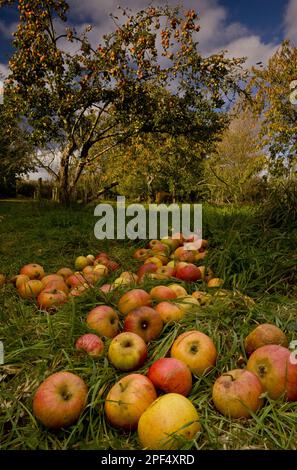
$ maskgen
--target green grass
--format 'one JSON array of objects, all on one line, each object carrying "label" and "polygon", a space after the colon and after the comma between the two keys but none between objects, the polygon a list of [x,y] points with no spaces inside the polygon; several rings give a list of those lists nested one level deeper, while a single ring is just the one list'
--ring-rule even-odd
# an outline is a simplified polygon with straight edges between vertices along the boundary
[{"label": "green grass", "polygon": [[[161,337],[149,347],[149,359],[140,371],[145,373],[154,360],[167,354],[175,337],[182,332],[196,328],[212,336],[218,351],[217,366],[204,377],[194,377],[190,398],[199,412],[202,428],[196,441],[181,444],[182,448],[203,449],[297,449],[297,404],[266,399],[264,407],[249,420],[231,420],[220,415],[214,408],[211,398],[211,388],[214,381],[222,372],[238,367],[239,361],[246,360],[243,344],[245,337],[257,323],[272,322],[284,330],[290,339],[297,339],[297,302],[296,297],[297,275],[297,230],[268,229],[256,216],[251,208],[219,207],[204,206],[204,236],[211,241],[207,264],[212,267],[216,275],[225,279],[225,287],[230,293],[224,298],[216,297],[211,305],[192,311],[180,322],[165,327]],[[34,303],[20,299],[13,285],[7,284],[0,292],[0,336],[5,348],[5,364],[0,367],[0,449],[138,449],[137,432],[125,433],[113,428],[106,422],[103,411],[105,394],[122,374],[110,365],[105,354],[101,359],[94,360],[77,352],[73,346],[77,337],[87,331],[85,320],[87,312],[94,306],[106,302],[116,306],[116,298],[104,297],[97,288],[89,290],[86,295],[68,303],[52,315],[39,311]],[[113,258],[121,262],[123,270],[136,269],[137,263],[130,258],[135,246],[132,242],[98,241],[93,234],[95,220],[92,207],[74,207],[67,209],[47,203],[0,202],[0,271],[10,276],[16,274],[22,265],[31,262],[41,263],[49,273],[63,266],[73,267],[76,255],[108,251]],[[40,382],[50,374],[62,370],[72,371],[84,379],[89,387],[88,405],[77,423],[66,430],[47,431],[35,419],[32,413],[32,397]],[[198,283],[187,288],[190,292],[203,287]],[[147,290],[158,282],[148,281],[144,286]],[[251,296],[256,304],[251,304],[244,296]]]}]

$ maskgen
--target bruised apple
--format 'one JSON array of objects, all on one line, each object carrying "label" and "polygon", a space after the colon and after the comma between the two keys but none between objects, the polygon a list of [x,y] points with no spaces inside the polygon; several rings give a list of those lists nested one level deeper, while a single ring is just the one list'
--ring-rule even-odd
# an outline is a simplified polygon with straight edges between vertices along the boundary
[{"label": "bruised apple", "polygon": [[241,369],[234,369],[223,374],[215,381],[212,392],[212,396],[215,407],[219,411],[224,415],[233,418],[248,418],[259,409],[260,409],[263,404],[261,397],[263,390],[262,385],[258,377],[253,373],[247,370]]},{"label": "bruised apple", "polygon": [[44,288],[40,280],[34,279],[30,279],[29,281],[21,283],[18,289],[18,291],[21,297],[25,299],[29,299],[36,298],[43,289]]},{"label": "bruised apple", "polygon": [[66,293],[63,291],[48,287],[48,288],[43,289],[40,293],[37,298],[37,303],[40,309],[49,310],[53,309],[65,303],[66,303],[68,298]]},{"label": "bruised apple", "polygon": [[257,349],[262,346],[270,344],[279,345],[286,347],[288,346],[288,340],[285,334],[277,327],[275,325],[266,323],[259,325],[246,337],[245,342],[245,349],[247,354],[250,355]]},{"label": "bruised apple", "polygon": [[175,275],[177,278],[187,282],[194,282],[201,279],[202,278],[201,271],[197,266],[191,263],[187,263],[186,265],[181,264],[183,263],[178,263],[176,267],[176,273]]},{"label": "bruised apple", "polygon": [[45,275],[43,267],[41,265],[34,263],[32,264],[28,264],[22,267],[20,271],[20,275],[21,274],[27,275],[30,279],[42,279],[44,276]]}]

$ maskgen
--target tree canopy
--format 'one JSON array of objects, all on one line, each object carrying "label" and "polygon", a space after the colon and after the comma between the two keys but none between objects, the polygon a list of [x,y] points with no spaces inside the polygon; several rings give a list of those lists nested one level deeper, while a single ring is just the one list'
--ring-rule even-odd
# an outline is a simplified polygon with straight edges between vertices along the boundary
[{"label": "tree canopy", "polygon": [[[60,199],[65,202],[69,201],[71,191],[87,167],[100,158],[102,154],[131,136],[145,132],[178,135],[185,134],[199,142],[212,140],[227,125],[224,110],[228,94],[237,92],[243,59],[228,59],[222,53],[204,57],[200,54],[197,39],[199,35],[199,18],[193,9],[182,13],[181,8],[161,7],[149,7],[134,14],[120,10],[121,19],[111,15],[116,28],[95,46],[91,44],[88,35],[91,25],[80,37],[67,23],[68,3],[63,0],[19,0],[18,4],[19,12],[19,22],[14,41],[15,51],[9,63],[11,73],[6,81],[5,106],[7,115],[20,115],[25,126],[31,130],[31,137],[36,147],[53,149],[60,154],[60,167],[56,175],[60,190]],[[101,153],[90,156],[90,151],[97,142],[102,142]],[[13,4],[14,0],[0,0],[0,5]],[[75,45],[72,52],[67,51],[68,45]],[[156,90],[164,90],[162,97]]]}]

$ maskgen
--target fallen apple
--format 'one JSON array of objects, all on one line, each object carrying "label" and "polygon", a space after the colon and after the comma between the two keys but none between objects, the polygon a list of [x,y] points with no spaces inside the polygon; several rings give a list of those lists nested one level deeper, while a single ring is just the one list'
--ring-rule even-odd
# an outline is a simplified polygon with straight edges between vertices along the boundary
[{"label": "fallen apple", "polygon": [[126,430],[132,430],[137,428],[138,422],[140,417],[147,408],[157,397],[155,389],[151,381],[143,375],[139,374],[129,374],[118,381],[110,390],[106,398],[105,405],[105,412],[107,419],[111,425]]},{"label": "fallen apple", "polygon": [[89,356],[94,357],[98,357],[102,355],[104,350],[104,344],[100,338],[97,335],[89,333],[90,334],[85,334],[78,338],[75,344],[76,349],[79,350],[85,351]]},{"label": "fallen apple", "polygon": [[56,288],[51,289],[50,287],[43,289],[39,294],[37,298],[37,303],[40,309],[49,310],[55,309],[57,307],[67,302],[68,298],[66,293],[60,290],[54,289]]},{"label": "fallen apple", "polygon": [[152,298],[153,299],[158,301],[165,300],[175,299],[176,298],[176,294],[173,290],[166,286],[160,285],[158,286],[156,286],[151,289],[150,294]]},{"label": "fallen apple", "polygon": [[75,263],[75,269],[79,271],[81,270],[90,264],[88,259],[84,256],[80,256],[76,258]]},{"label": "fallen apple", "polygon": [[155,308],[156,312],[161,316],[163,322],[166,323],[172,322],[174,321],[178,321],[184,317],[184,312],[181,308],[181,307],[176,304],[166,301],[161,301]]},{"label": "fallen apple", "polygon": [[177,449],[183,446],[186,441],[190,441],[195,438],[197,434],[200,430],[199,417],[197,412],[191,401],[182,395],[174,393],[168,393],[158,398],[144,411],[139,420],[138,427],[138,435],[141,446],[146,449],[153,450],[170,450]]},{"label": "fallen apple", "polygon": [[162,331],[163,327],[163,322],[161,317],[159,313],[155,310],[149,307],[143,306],[129,312],[126,317],[124,323],[124,332],[133,332],[139,336],[147,343],[159,337]]},{"label": "fallen apple", "polygon": [[84,409],[86,404],[88,390],[84,381],[79,377],[72,373],[63,371],[52,374],[40,385],[35,394],[33,400],[33,415],[46,427],[52,429],[64,428],[76,422]]},{"label": "fallen apple", "polygon": [[258,348],[269,344],[280,345],[286,347],[288,346],[288,340],[286,336],[279,328],[272,324],[265,323],[259,325],[246,337],[245,342],[245,349],[247,354],[250,355]]},{"label": "fallen apple", "polygon": [[193,374],[202,375],[205,373],[215,365],[217,356],[217,352],[214,344],[210,337],[197,330],[192,330],[184,333],[177,337],[172,346],[171,351],[171,356],[184,362],[190,369]]},{"label": "fallen apple", "polygon": [[192,375],[187,365],[178,359],[165,357],[157,360],[150,367],[147,375],[157,389],[161,390],[166,393],[177,393],[186,396],[190,393],[192,386]]},{"label": "fallen apple", "polygon": [[118,334],[119,330],[119,318],[117,314],[110,306],[105,305],[101,305],[94,308],[88,313],[86,321],[89,328],[97,332],[100,336],[104,336],[108,338],[112,338]]},{"label": "fallen apple", "polygon": [[263,404],[261,397],[263,390],[261,382],[255,374],[247,370],[241,369],[234,369],[223,374],[215,381],[212,392],[212,396],[214,404],[217,410],[227,417],[236,418],[248,418],[259,409],[260,409]]},{"label": "fallen apple", "polygon": [[152,301],[151,296],[147,292],[142,289],[132,289],[124,294],[119,300],[118,304],[118,308],[120,312],[124,315],[137,308],[144,306],[150,306]]},{"label": "fallen apple", "polygon": [[113,338],[110,344],[108,351],[108,358],[115,368],[124,371],[131,371],[136,369],[142,366],[145,361],[147,357],[147,347],[144,341],[141,337],[134,333],[130,332],[123,332]]},{"label": "fallen apple", "polygon": [[40,280],[35,279],[31,279],[28,281],[20,284],[18,291],[21,297],[25,299],[31,299],[36,298],[39,294],[44,288]]},{"label": "fallen apple", "polygon": [[34,263],[32,264],[28,264],[22,267],[20,271],[20,275],[21,274],[27,275],[30,279],[39,279],[39,280],[43,278],[45,274],[44,271],[43,267],[41,265]]},{"label": "fallen apple", "polygon": [[292,359],[292,354],[290,350],[282,346],[276,345],[266,345],[255,350],[251,355],[247,363],[246,369],[257,375],[264,389],[272,399],[277,399],[284,395],[285,398],[289,401],[297,401],[297,366],[296,361]]}]

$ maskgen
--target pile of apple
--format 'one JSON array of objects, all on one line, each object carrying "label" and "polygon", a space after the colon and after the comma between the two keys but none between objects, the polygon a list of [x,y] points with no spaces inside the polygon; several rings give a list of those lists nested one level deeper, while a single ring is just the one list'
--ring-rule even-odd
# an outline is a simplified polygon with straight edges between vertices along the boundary
[{"label": "pile of apple", "polygon": [[144,263],[139,268],[137,274],[140,281],[144,275],[148,275],[152,279],[158,279],[160,280],[174,277],[186,282],[195,282],[199,280],[205,281],[208,287],[219,287],[223,285],[223,280],[214,277],[210,269],[206,272],[205,266],[198,266],[194,263],[199,263],[206,258],[207,252],[208,241],[199,238],[194,234],[187,238],[182,234],[178,233],[170,237],[164,238],[161,240],[151,240],[148,244],[146,248],[139,248],[134,251],[133,258]]},{"label": "pile of apple", "polygon": [[[56,273],[45,274],[44,268],[40,265],[35,263],[27,264],[21,268],[19,274],[13,277],[11,281],[16,287],[21,297],[25,299],[36,299],[38,307],[45,310],[53,311],[60,305],[64,304],[71,297],[76,297],[85,293],[87,289],[93,287],[107,277],[113,271],[119,269],[120,265],[116,262],[110,259],[108,255],[101,252],[98,256],[90,255],[86,256],[79,256],[75,261],[75,271],[67,267],[60,268]],[[3,285],[5,282],[5,278],[3,274]],[[0,282],[1,284],[2,276]]]}]

